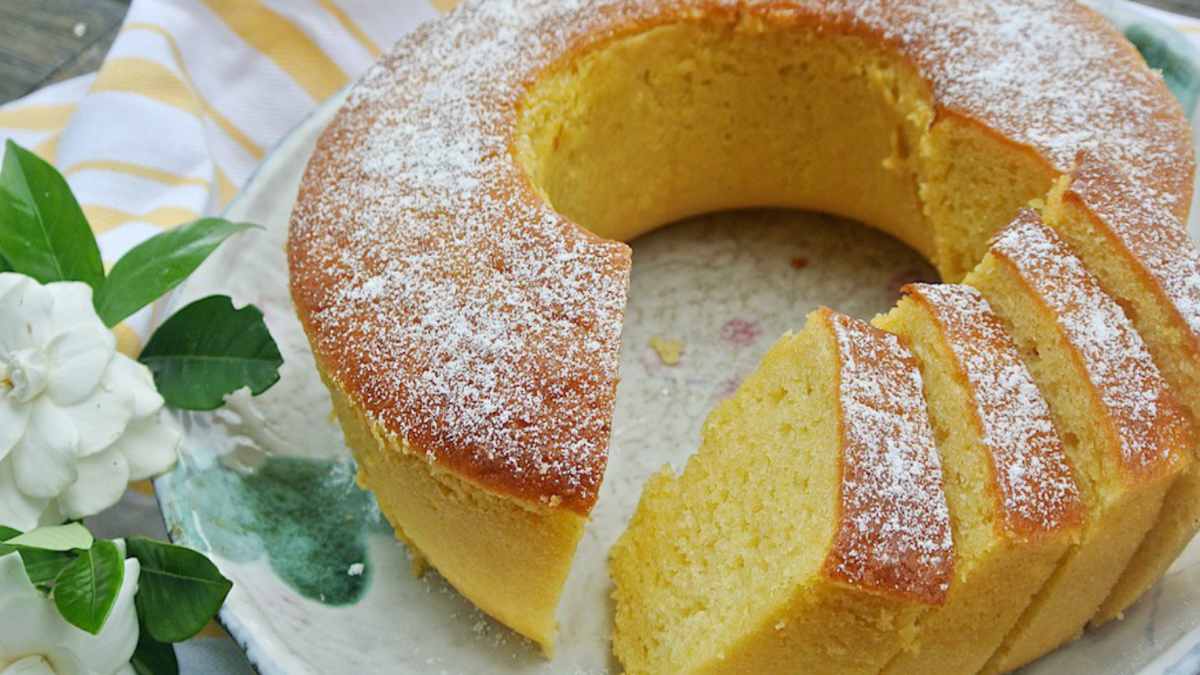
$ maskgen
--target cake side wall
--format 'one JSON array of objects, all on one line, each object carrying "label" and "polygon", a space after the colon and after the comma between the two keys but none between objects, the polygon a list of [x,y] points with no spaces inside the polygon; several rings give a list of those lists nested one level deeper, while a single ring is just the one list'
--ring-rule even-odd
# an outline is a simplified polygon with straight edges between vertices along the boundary
[{"label": "cake side wall", "polygon": [[365,418],[335,384],[324,378],[331,392],[335,412],[359,466],[359,483],[374,493],[383,512],[401,539],[407,542],[453,586],[484,611],[539,644],[548,656],[553,654],[556,629],[555,611],[586,519],[566,509],[553,509],[521,502],[486,491],[432,462]]}]

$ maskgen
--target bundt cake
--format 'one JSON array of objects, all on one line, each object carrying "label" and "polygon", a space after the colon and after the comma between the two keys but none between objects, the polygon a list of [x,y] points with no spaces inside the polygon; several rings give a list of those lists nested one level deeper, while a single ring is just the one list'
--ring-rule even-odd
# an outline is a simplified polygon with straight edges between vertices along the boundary
[{"label": "bundt cake", "polygon": [[1071,462],[1087,515],[1079,542],[1073,545],[982,672],[1007,672],[1025,664],[1078,635],[1103,602],[1158,515],[1165,494],[1189,461],[1194,441],[1183,415],[1130,320],[1060,238],[1031,210],[1024,209],[995,239],[992,249],[964,281],[980,290],[1012,334],[1039,389],[1045,396]]},{"label": "bundt cake", "polygon": [[[472,0],[404,38],[352,88],[344,107],[323,134],[307,167],[293,213],[288,247],[292,298],[367,486],[399,536],[478,606],[551,651],[555,633],[554,608],[605,471],[630,253],[623,241],[677,217],[725,208],[771,206],[819,210],[862,220],[900,238],[934,262],[946,282],[959,281],[984,257],[991,238],[1024,205],[1038,206],[1078,253],[1104,286],[1132,316],[1169,383],[1178,387],[1194,382],[1193,327],[1200,311],[1169,250],[1197,260],[1189,242],[1172,229],[1188,215],[1194,172],[1189,126],[1162,81],[1119,34],[1092,11],[1067,0]],[[1079,483],[1089,518],[1046,589],[1059,587],[1108,525],[1097,525],[1095,484],[1138,503],[1126,516],[1149,530],[1155,500],[1184,462],[1160,458],[1138,473],[1089,476]],[[1194,530],[1195,513],[1164,515],[1105,608],[1117,613],[1156,577]],[[1121,434],[1114,421],[1083,434],[1061,425],[1063,410],[1103,409],[1101,403],[1064,399],[1029,360],[1035,380],[1049,402],[1076,476],[1107,466],[1099,458]],[[886,665],[885,644],[918,648],[917,629],[864,646],[863,660]],[[874,578],[844,581],[848,612],[873,593]],[[924,598],[896,616],[896,627],[916,627]],[[1089,179],[1088,168],[1117,167],[1122,179]],[[1041,591],[1034,604],[1059,606],[1058,593]],[[1127,532],[1120,541],[1130,557],[1141,540]],[[1185,477],[1177,499],[1196,509]],[[1159,431],[1164,451],[1174,459],[1178,444]],[[1088,390],[1076,367],[1070,391]],[[785,653],[763,642],[761,659]],[[818,630],[802,621],[784,634]],[[1120,569],[1115,549],[1100,557]],[[737,658],[757,659],[747,642]],[[1034,610],[1013,629],[1027,632]],[[1044,302],[1036,326],[1050,325]]]},{"label": "bundt cake", "polygon": [[912,638],[914,622],[924,609],[942,604],[954,572],[951,533],[940,468],[915,360],[895,336],[860,321],[824,309],[813,312],[801,333],[782,337],[738,391],[714,410],[704,424],[702,445],[677,480],[668,470],[650,479],[630,526],[613,549],[612,575],[616,583],[615,649],[629,674],[833,672],[875,674]]},{"label": "bundt cake", "polygon": [[890,313],[875,320],[875,325],[898,335],[918,360],[942,467],[955,547],[955,576],[944,605],[921,617],[916,648],[896,655],[882,672],[886,675],[930,675],[978,673],[1080,534],[1084,513],[1078,490],[1048,407],[1022,361],[1014,341],[978,291],[968,286],[915,284],[905,287],[906,296]]}]

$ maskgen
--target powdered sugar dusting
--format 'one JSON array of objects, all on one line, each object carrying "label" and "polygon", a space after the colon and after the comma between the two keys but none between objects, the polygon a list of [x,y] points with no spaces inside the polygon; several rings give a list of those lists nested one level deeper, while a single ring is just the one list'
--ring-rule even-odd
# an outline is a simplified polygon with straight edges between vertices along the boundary
[{"label": "powdered sugar dusting", "polygon": [[973,288],[961,285],[912,284],[905,291],[923,303],[933,314],[961,372],[966,376],[974,406],[982,427],[982,441],[990,454],[994,478],[1001,500],[1001,521],[1009,533],[1025,536],[1031,533],[1056,531],[1079,522],[1082,513],[1079,494],[1061,442],[1051,420],[1049,408],[1020,357],[1017,347],[982,295]]},{"label": "powdered sugar dusting", "polygon": [[602,479],[615,389],[620,326],[630,259],[627,246],[597,239],[561,218],[532,195],[509,157],[507,141],[521,71],[503,65],[511,61],[534,63],[563,31],[530,31],[537,24],[558,25],[563,16],[584,12],[586,2],[476,2],[415,32],[363,78],[324,137],[310,165],[292,223],[292,270],[304,270],[295,292],[323,364],[374,418],[432,461],[445,462],[497,491],[560,502],[583,513],[590,509]]},{"label": "powdered sugar dusting", "polygon": [[845,315],[829,313],[829,321],[837,340],[840,362],[839,379],[843,443],[842,514],[837,540],[826,562],[826,568],[849,582],[883,591],[901,592],[926,602],[941,603],[953,573],[953,556],[949,513],[943,489],[942,474],[925,403],[921,376],[914,357],[901,345],[898,338]]},{"label": "powdered sugar dusting", "polygon": [[975,119],[1015,141],[1036,148],[1059,173],[1070,171],[1079,151],[1087,151],[1125,168],[1154,201],[1182,216],[1190,204],[1193,163],[1189,128],[1178,104],[1169,93],[1160,74],[1147,68],[1135,49],[1124,40],[1100,16],[1070,0],[917,0],[909,2],[830,0],[828,7],[889,38],[918,65],[920,72],[931,81],[938,103]]},{"label": "powdered sugar dusting", "polygon": [[1010,261],[1022,278],[1056,316],[1058,326],[1083,365],[1120,439],[1120,462],[1125,469],[1137,473],[1151,471],[1171,461],[1183,432],[1180,412],[1141,338],[1117,303],[1101,289],[1098,282],[1083,266],[1081,262],[1034,211],[1022,210],[1015,221],[998,235],[992,249],[994,254]]},{"label": "powdered sugar dusting", "polygon": [[1089,210],[1098,217],[1115,238],[1133,254],[1133,259],[1161,290],[1174,312],[1191,333],[1194,350],[1200,352],[1200,253],[1186,232],[1185,226],[1168,210],[1156,204],[1142,185],[1130,179],[1118,168],[1091,156],[1085,156],[1069,187],[1068,196],[1073,195]]},{"label": "powdered sugar dusting", "polygon": [[536,195],[509,153],[519,101],[536,75],[569,52],[654,23],[704,15],[715,21],[736,21],[739,13],[791,10],[821,15],[826,23],[848,22],[897,46],[930,81],[937,101],[1040,151],[1062,171],[1078,149],[1093,149],[1121,161],[1170,208],[1184,189],[1179,117],[1161,83],[1123,42],[1100,27],[1090,12],[1058,0],[941,1],[825,0],[795,4],[749,0],[468,0],[460,8],[404,37],[357,85],[310,162],[295,210],[289,246],[294,298],[323,367],[373,418],[417,449],[498,491],[564,501],[583,513],[590,509],[603,473],[616,378],[616,359],[630,254],[624,245],[597,240],[557,214]]}]

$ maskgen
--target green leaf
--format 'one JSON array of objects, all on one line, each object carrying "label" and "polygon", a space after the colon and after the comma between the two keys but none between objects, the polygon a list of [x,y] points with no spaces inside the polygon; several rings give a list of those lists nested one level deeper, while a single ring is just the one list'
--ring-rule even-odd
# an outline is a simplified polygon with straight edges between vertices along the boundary
[{"label": "green leaf", "polygon": [[177,659],[173,646],[167,643],[160,642],[151,637],[146,627],[141,625],[136,648],[131,658],[131,664],[135,672],[139,675],[177,675],[179,671]]},{"label": "green leaf", "polygon": [[32,277],[43,283],[62,281],[82,281],[97,290],[105,278],[98,245],[82,211],[63,176],[50,164],[10,140],[7,144],[0,176],[0,253],[12,270]]},{"label": "green leaf", "polygon": [[73,625],[93,635],[99,633],[112,610],[123,582],[125,566],[120,550],[112,541],[96,540],[91,548],[81,553],[78,558],[62,569],[55,581],[53,595],[55,604],[63,618]]},{"label": "green leaf", "polygon": [[71,523],[63,525],[42,527],[3,541],[10,546],[56,551],[66,551],[74,549],[90,549],[93,545],[93,538],[90,532],[81,523]]},{"label": "green leaf", "polygon": [[66,552],[35,550],[19,550],[27,574],[34,585],[40,587],[47,587],[53,584],[63,569],[72,563],[77,558]]},{"label": "green leaf", "polygon": [[225,395],[243,387],[249,387],[253,395],[260,394],[278,381],[282,357],[258,309],[251,305],[236,311],[228,296],[210,296],[191,303],[166,320],[150,338],[138,359],[152,371],[158,389],[168,405],[187,410],[212,410],[223,405]]},{"label": "green leaf", "polygon": [[0,543],[0,557],[16,551],[20,555],[27,574],[34,585],[40,587],[45,587],[51,584],[64,567],[76,558],[68,552],[13,546],[7,542],[22,534],[19,530],[4,526],[0,526]]},{"label": "green leaf", "polygon": [[228,237],[255,226],[243,223],[234,223],[218,218],[205,218],[157,235],[143,242],[128,252],[114,265],[94,299],[95,308],[107,326],[112,327],[174,288],[187,277]]},{"label": "green leaf", "polygon": [[190,549],[140,537],[133,537],[126,542],[129,554],[139,560],[141,567],[136,603],[139,617],[153,639],[162,642],[178,642],[188,639],[204,628],[218,612],[232,586],[232,582],[223,576],[212,562],[202,554]]}]

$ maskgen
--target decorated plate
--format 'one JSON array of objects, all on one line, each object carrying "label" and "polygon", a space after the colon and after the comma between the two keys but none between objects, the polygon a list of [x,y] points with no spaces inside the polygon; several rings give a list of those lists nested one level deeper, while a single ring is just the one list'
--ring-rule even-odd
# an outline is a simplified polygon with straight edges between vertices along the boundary
[{"label": "decorated plate", "polygon": [[[795,212],[754,211],[708,216],[670,225],[633,242],[634,256],[609,469],[560,604],[558,654],[547,662],[533,645],[481,613],[433,572],[415,577],[405,547],[396,541],[371,495],[355,485],[355,471],[289,299],[284,249],[289,215],[307,157],[342,100],[335,96],[280,143],[225,216],[263,225],[225,244],[172,300],[176,305],[219,291],[261,308],[286,360],[279,384],[257,399],[237,393],[222,412],[184,415],[187,438],[181,463],[155,485],[171,539],[207,552],[235,585],[219,617],[261,673],[619,673],[610,653],[607,551],[632,513],[645,479],[665,463],[679,468],[698,445],[700,425],[713,405],[733,391],[778,336],[802,325],[805,314],[822,303],[866,319],[891,307],[907,281],[937,279],[933,270],[911,250],[872,229],[835,218]],[[1200,670],[1200,547],[1193,546],[1158,586],[1121,621],[1092,633],[1027,669],[1031,673],[1194,673]],[[1149,58],[1154,53],[1180,98],[1195,108],[1198,70],[1189,45],[1158,26],[1117,16]]]}]

